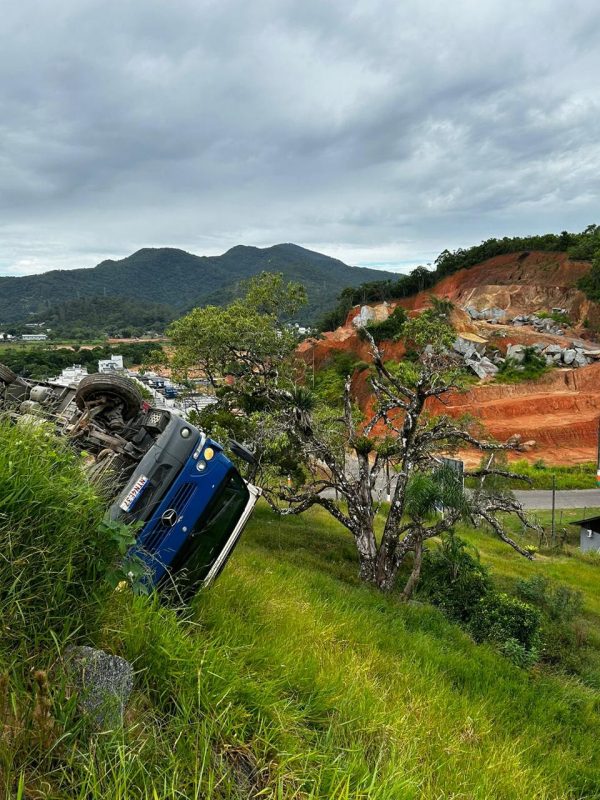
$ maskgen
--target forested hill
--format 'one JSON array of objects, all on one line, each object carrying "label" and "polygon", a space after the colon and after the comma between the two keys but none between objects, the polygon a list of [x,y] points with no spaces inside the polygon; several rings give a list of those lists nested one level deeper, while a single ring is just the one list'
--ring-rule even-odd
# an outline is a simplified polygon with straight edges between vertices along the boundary
[{"label": "forested hill", "polygon": [[144,248],[121,260],[107,260],[93,268],[53,271],[25,277],[0,277],[0,326],[22,322],[41,315],[59,304],[92,296],[114,296],[160,304],[180,313],[200,304],[225,302],[236,294],[240,282],[264,270],[284,273],[286,279],[302,282],[308,293],[309,301],[299,317],[299,321],[314,322],[323,311],[333,306],[341,288],[358,285],[374,279],[391,279],[394,274],[377,270],[351,267],[338,260],[293,244],[281,244],[266,248],[236,246],[220,256],[201,257],[173,248]]}]

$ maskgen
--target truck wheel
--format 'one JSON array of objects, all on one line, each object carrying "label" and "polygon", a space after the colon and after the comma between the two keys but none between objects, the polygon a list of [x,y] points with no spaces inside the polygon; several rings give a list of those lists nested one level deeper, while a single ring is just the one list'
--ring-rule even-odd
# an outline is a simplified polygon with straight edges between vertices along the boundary
[{"label": "truck wheel", "polygon": [[130,380],[121,376],[115,375],[92,374],[83,378],[78,387],[75,396],[75,402],[80,410],[84,410],[87,403],[100,396],[111,396],[119,400],[123,405],[123,418],[130,419],[139,412],[142,401],[142,396]]},{"label": "truck wheel", "polygon": [[6,384],[11,384],[19,381],[17,374],[13,372],[10,368],[3,364],[0,364],[0,380]]}]

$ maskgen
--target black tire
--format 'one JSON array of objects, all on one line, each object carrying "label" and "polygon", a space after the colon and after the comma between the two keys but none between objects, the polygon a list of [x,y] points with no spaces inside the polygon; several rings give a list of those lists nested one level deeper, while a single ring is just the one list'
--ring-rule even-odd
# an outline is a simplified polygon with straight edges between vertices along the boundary
[{"label": "black tire", "polygon": [[123,419],[131,419],[139,412],[143,398],[132,382],[127,378],[117,375],[92,374],[83,378],[78,387],[75,396],[75,402],[80,410],[84,410],[88,402],[101,395],[108,395],[116,398],[123,403]]},{"label": "black tire", "polygon": [[19,381],[19,377],[10,368],[5,365],[0,363],[0,381],[1,381],[8,385]]}]

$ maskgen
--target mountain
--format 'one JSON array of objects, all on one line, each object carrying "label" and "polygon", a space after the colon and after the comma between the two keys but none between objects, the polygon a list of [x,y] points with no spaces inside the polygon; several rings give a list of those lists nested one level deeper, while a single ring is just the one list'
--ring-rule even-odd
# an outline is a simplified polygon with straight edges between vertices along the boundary
[{"label": "mountain", "polygon": [[198,256],[173,248],[144,248],[121,260],[105,260],[93,268],[53,271],[25,277],[0,277],[0,326],[22,322],[43,316],[45,312],[55,313],[54,306],[86,297],[117,296],[140,302],[158,303],[180,314],[197,305],[209,303],[220,304],[232,298],[239,289],[239,283],[262,271],[282,272],[286,279],[301,282],[308,292],[309,301],[298,317],[298,321],[312,323],[322,313],[333,305],[341,289],[377,279],[391,279],[395,274],[371,269],[351,267],[339,260],[292,244],[280,244],[267,248],[236,246],[219,256]]}]

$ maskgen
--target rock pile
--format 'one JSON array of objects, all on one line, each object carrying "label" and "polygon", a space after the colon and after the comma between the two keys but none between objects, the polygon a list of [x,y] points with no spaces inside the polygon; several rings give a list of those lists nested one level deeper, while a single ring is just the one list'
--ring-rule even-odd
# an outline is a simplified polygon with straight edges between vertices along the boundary
[{"label": "rock pile", "polygon": [[[550,344],[546,345],[539,343],[533,347],[537,354],[546,359],[547,366],[567,366],[574,368],[585,366],[592,362],[595,352],[588,352],[582,347],[574,344],[571,346],[562,347],[557,344]],[[525,346],[521,345],[509,345],[507,352],[507,357],[519,363],[523,361],[525,353]]]},{"label": "rock pile", "polygon": [[[453,348],[456,354],[462,357],[464,364],[482,379],[495,376],[506,359],[496,350],[488,356],[485,342],[475,341],[459,336],[454,343]],[[577,368],[585,366],[600,357],[600,350],[587,350],[579,344],[573,343],[564,347],[558,344],[550,344],[538,343],[533,346],[533,350],[542,358],[544,358],[548,366]],[[506,357],[519,364],[525,360],[526,345],[512,344],[507,347]]]},{"label": "rock pile", "polygon": [[471,319],[476,320],[483,320],[492,323],[503,323],[507,320],[507,315],[506,311],[497,307],[486,308],[480,311],[472,306],[468,306],[464,309]]},{"label": "rock pile", "polygon": [[491,361],[485,354],[485,342],[474,342],[459,336],[454,343],[453,348],[455,352],[463,357],[464,362],[478,377],[482,378],[493,377],[498,371],[498,366]]},{"label": "rock pile", "polygon": [[[466,306],[464,309],[472,320],[481,321],[485,321],[491,324],[511,324],[517,327],[526,326],[531,326],[539,332],[550,333],[554,335],[565,335],[564,331],[551,317],[541,317],[535,314],[525,315],[519,315],[509,319],[506,311],[497,307],[486,308],[479,310],[472,306]],[[564,312],[563,308],[558,311]]]},{"label": "rock pile", "polygon": [[565,335],[564,331],[552,318],[546,317],[540,317],[534,314],[530,315],[522,315],[514,317],[511,321],[511,324],[518,327],[526,325],[532,326],[536,331],[561,336]]}]

